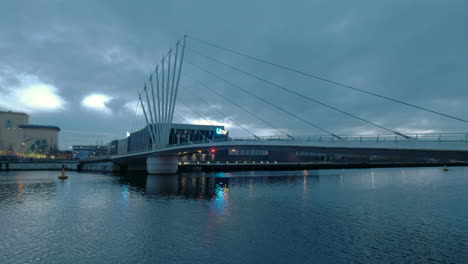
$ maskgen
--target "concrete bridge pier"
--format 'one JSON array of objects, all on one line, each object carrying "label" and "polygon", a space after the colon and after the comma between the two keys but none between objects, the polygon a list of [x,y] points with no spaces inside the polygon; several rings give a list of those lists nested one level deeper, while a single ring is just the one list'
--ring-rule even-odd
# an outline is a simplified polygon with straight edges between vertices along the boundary
[{"label": "concrete bridge pier", "polygon": [[151,174],[173,174],[177,173],[178,167],[178,160],[177,155],[173,154],[171,155],[164,155],[150,156],[146,158],[146,168],[148,173]]}]

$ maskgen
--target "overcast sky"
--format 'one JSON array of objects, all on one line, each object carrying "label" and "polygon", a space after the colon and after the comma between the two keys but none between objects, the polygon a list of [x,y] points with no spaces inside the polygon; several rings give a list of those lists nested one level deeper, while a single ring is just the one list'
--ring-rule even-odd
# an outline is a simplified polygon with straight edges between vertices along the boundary
[{"label": "overcast sky", "polygon": [[[468,37],[466,33],[468,2],[463,0],[413,1],[404,0],[370,1],[276,1],[272,0],[224,1],[113,1],[3,1],[0,10],[0,110],[24,111],[30,115],[30,123],[60,126],[60,148],[66,148],[73,144],[92,144],[125,137],[125,133],[144,126],[144,118],[135,115],[135,101],[149,73],[167,52],[185,34],[277,63],[452,115],[468,119]],[[188,39],[187,45],[191,48],[318,100],[395,130],[406,133],[429,132],[468,132],[468,124],[459,122],[338,87],[227,53]],[[226,124],[233,137],[249,135],[197,98],[202,97],[233,119],[260,135],[276,135],[280,133],[190,80],[185,75],[195,77],[264,119],[294,135],[317,135],[323,132],[260,101],[227,84],[213,78],[188,64],[184,64],[179,99],[197,109],[212,122]],[[185,60],[199,65],[336,134],[389,133],[373,126],[300,98],[203,58],[188,50]],[[180,115],[193,124],[207,122],[181,104],[177,104],[175,122],[183,122]]]}]

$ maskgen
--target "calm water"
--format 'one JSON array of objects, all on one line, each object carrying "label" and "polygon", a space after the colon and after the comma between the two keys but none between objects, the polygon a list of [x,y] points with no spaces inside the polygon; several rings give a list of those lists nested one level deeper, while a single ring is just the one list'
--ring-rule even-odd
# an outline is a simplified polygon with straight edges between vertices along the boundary
[{"label": "calm water", "polygon": [[171,177],[132,175],[126,177],[101,174],[68,172],[70,179],[63,182],[57,180],[57,171],[0,172],[0,263],[270,263],[468,263],[468,168],[459,167],[443,173],[440,168],[381,169],[226,173],[187,174]]}]

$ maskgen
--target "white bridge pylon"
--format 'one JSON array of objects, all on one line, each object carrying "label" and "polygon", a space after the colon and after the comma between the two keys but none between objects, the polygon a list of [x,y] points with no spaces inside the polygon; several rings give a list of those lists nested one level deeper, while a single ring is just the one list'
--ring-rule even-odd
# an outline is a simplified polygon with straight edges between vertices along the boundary
[{"label": "white bridge pylon", "polygon": [[180,41],[176,42],[175,53],[172,57],[172,48],[168,53],[150,74],[148,81],[145,82],[143,92],[139,92],[139,101],[143,111],[144,116],[147,126],[153,150],[163,148],[169,144],[169,139],[174,113],[179,84],[182,68],[185,50],[186,36],[184,36],[182,47],[180,47]]}]

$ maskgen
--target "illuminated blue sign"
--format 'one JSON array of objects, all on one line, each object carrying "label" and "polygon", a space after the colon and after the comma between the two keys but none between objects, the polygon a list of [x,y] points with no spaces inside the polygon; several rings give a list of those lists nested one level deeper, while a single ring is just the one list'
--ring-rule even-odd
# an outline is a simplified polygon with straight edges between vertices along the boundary
[{"label": "illuminated blue sign", "polygon": [[225,135],[229,132],[227,130],[220,128],[216,128],[216,134],[221,135]]}]

